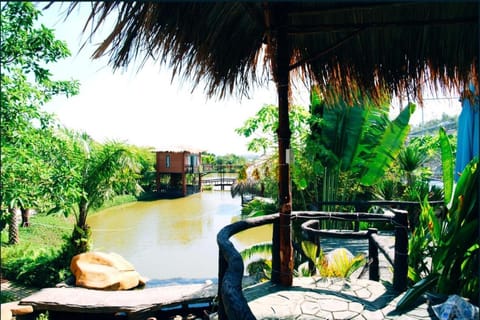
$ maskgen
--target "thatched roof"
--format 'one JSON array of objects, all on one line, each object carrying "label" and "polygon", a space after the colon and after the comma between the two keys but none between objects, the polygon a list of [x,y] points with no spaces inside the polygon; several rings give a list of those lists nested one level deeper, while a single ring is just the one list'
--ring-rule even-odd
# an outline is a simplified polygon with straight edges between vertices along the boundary
[{"label": "thatched roof", "polygon": [[[279,115],[278,140],[279,220],[273,230],[272,281],[286,285],[292,285],[293,269],[293,252],[291,241],[290,213],[292,209],[289,165],[286,154],[290,148],[289,101],[290,76],[297,75],[300,79],[318,84],[327,99],[341,95],[350,101],[360,93],[376,98],[389,94],[419,95],[422,87],[429,86],[460,90],[472,80],[478,91],[479,2],[369,2],[358,1],[304,2],[263,1],[259,2],[138,2],[93,2],[90,20],[97,27],[107,16],[117,15],[116,25],[109,36],[98,48],[94,56],[108,55],[114,68],[126,67],[134,58],[145,59],[149,57],[171,64],[174,74],[193,79],[194,84],[205,83],[207,95],[234,93],[247,94],[250,87],[272,78],[277,86]],[[241,284],[226,284],[232,288]]]},{"label": "thatched roof", "polygon": [[[152,58],[168,63],[173,67],[174,75],[192,79],[197,84],[205,80],[207,95],[224,95],[228,93],[247,94],[251,86],[275,77],[275,66],[270,65],[276,44],[276,35],[279,28],[286,28],[288,33],[288,53],[290,57],[290,68],[304,79],[318,83],[324,92],[342,93],[347,96],[357,87],[362,91],[375,95],[385,88],[391,93],[407,94],[412,98],[423,85],[460,90],[473,79],[478,90],[479,1],[423,2],[390,1],[386,2],[263,2],[119,2],[94,2],[90,21],[95,27],[107,16],[117,16],[116,27],[95,52],[94,56],[108,55],[113,68],[127,67],[134,59]],[[288,12],[288,21],[285,25],[277,22],[278,12]]]}]

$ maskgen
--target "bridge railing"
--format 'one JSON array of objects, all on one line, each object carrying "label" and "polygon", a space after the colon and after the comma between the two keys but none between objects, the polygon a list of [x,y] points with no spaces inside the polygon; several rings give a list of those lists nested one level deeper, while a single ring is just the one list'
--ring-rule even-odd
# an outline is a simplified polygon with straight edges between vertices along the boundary
[{"label": "bridge railing", "polygon": [[221,178],[210,178],[208,179],[202,178],[202,185],[230,185],[234,184],[237,179],[235,178],[228,177],[225,177]]},{"label": "bridge railing", "polygon": [[245,167],[243,165],[223,164],[222,165],[218,164],[203,164],[201,165],[202,171],[202,173],[233,173],[238,172],[241,168]]}]

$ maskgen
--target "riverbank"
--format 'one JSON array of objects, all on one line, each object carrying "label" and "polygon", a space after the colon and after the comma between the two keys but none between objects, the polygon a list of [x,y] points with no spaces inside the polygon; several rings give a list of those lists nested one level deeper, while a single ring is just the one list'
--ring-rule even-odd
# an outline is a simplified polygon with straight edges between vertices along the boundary
[{"label": "riverbank", "polygon": [[[1,275],[2,284],[1,299],[2,303],[17,299],[20,292],[24,291],[28,294],[31,290],[23,289],[29,287],[47,287],[62,280],[69,275],[69,265],[59,266],[51,262],[59,260],[57,260],[60,249],[65,245],[65,239],[69,238],[74,227],[75,221],[75,217],[73,214],[66,217],[62,214],[53,214],[47,215],[43,213],[36,213],[30,217],[30,223],[29,227],[19,227],[18,231],[20,243],[13,245],[8,245],[8,225],[1,233],[1,250],[2,254]],[[108,201],[98,210],[89,214],[93,215],[105,209],[137,201],[135,196],[120,196]],[[14,281],[13,290],[9,289],[8,284],[8,280]]]}]

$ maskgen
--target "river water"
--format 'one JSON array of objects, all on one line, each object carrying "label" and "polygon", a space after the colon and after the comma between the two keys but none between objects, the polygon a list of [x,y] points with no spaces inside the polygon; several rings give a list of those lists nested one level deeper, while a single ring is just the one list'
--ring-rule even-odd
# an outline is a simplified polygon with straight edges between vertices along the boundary
[{"label": "river water", "polygon": [[[178,283],[193,283],[209,279],[215,281],[218,276],[218,247],[216,241],[216,235],[221,228],[239,219],[241,207],[240,198],[232,198],[229,191],[205,191],[200,193],[177,199],[165,199],[153,201],[131,203],[107,209],[88,218],[88,222],[92,229],[93,249],[106,252],[114,252],[119,254],[134,265],[137,271],[143,276],[150,279],[149,283],[169,284]],[[241,250],[256,243],[271,241],[271,225],[244,231],[231,239],[237,249]]]}]

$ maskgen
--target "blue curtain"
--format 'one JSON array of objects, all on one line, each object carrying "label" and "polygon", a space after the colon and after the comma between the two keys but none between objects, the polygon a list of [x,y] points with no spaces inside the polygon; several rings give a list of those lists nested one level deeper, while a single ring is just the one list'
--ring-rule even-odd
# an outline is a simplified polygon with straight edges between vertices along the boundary
[{"label": "blue curtain", "polygon": [[[479,142],[480,130],[480,126],[479,97],[471,94],[462,98],[462,110],[459,117],[458,122],[457,150],[456,152],[455,181],[457,181],[461,173],[465,167],[475,156],[479,156],[480,140]],[[475,91],[471,90],[472,94]]]}]

